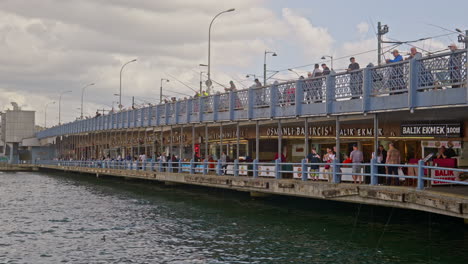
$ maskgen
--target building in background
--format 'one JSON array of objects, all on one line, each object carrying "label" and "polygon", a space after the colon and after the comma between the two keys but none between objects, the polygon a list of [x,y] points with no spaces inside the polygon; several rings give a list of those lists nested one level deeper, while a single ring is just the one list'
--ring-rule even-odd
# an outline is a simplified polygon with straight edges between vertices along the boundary
[{"label": "building in background", "polygon": [[23,139],[31,138],[35,137],[36,130],[35,125],[35,111],[25,110],[21,110],[17,103],[12,102],[13,110],[7,110],[0,115],[1,121],[1,140],[2,148],[0,154],[4,159],[7,158],[10,163],[17,163],[19,159],[20,150]]}]

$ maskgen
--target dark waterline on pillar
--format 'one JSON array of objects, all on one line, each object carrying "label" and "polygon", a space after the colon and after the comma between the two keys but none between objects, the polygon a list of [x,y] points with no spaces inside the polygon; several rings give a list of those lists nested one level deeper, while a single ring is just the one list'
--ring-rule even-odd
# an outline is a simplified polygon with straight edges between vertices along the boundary
[{"label": "dark waterline on pillar", "polygon": [[129,181],[113,178],[96,178],[79,174],[25,173],[1,173],[0,178],[0,198],[2,202],[2,212],[0,216],[0,263],[123,263],[127,262],[138,263],[406,263],[466,263],[468,259],[466,244],[468,240],[468,228],[458,219],[411,211],[291,197],[276,197],[254,201],[245,193],[185,186],[167,187],[153,183]]}]

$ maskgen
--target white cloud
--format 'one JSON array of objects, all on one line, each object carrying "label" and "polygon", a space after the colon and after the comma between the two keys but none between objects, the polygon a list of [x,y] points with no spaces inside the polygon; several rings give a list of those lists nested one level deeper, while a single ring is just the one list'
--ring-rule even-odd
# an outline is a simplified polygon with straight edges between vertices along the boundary
[{"label": "white cloud", "polygon": [[358,31],[359,34],[364,34],[368,33],[369,29],[369,24],[365,22],[360,22],[362,23],[359,23],[356,27]]},{"label": "white cloud", "polygon": [[330,54],[332,50],[332,46],[334,41],[326,28],[314,26],[309,20],[304,17],[300,16],[296,14],[290,9],[284,8],[282,13],[286,23],[290,26],[289,31],[299,42],[306,55],[312,58],[320,57],[324,54]]},{"label": "white cloud", "polygon": [[[198,67],[199,63],[207,63],[208,27],[213,15],[234,6],[237,11],[224,14],[215,21],[212,30],[211,48],[212,78],[224,85],[233,79],[239,87],[251,85],[252,80],[246,80],[245,73],[261,73],[264,50],[276,50],[280,55],[275,59],[271,59],[272,64],[292,49],[307,62],[318,62],[322,55],[329,54],[337,58],[376,48],[375,38],[363,38],[370,26],[363,22],[356,26],[362,40],[337,44],[327,28],[316,25],[314,21],[285,7],[279,15],[267,7],[264,1],[239,0],[234,3],[214,0],[193,1],[187,0],[158,1],[148,0],[88,0],[74,1],[52,0],[31,1],[23,0],[3,0],[0,4],[0,76],[1,108],[13,100],[29,109],[36,109],[38,116],[42,116],[45,103],[58,100],[59,91],[70,90],[74,92],[63,97],[62,121],[70,121],[79,115],[81,88],[91,82],[97,83],[85,92],[85,113],[91,115],[99,108],[110,106],[119,99],[112,95],[119,92],[119,71],[123,63],[135,58],[139,61],[127,66],[123,74],[123,104],[130,106],[131,96],[135,96],[137,102],[158,102],[160,78],[168,78],[172,81],[164,85],[166,95],[194,94],[192,90],[177,82],[173,76],[195,89],[199,88],[199,72],[207,69]],[[355,56],[362,66],[376,59],[376,52]],[[347,57],[335,61],[335,68],[345,68],[349,62]],[[441,43],[427,41],[420,44],[434,49],[445,46]],[[50,107],[50,122],[58,123],[56,107]],[[274,77],[283,78],[297,78],[294,74],[283,72]],[[216,91],[222,90],[222,86],[216,85]],[[286,68],[293,65],[281,65]]]}]

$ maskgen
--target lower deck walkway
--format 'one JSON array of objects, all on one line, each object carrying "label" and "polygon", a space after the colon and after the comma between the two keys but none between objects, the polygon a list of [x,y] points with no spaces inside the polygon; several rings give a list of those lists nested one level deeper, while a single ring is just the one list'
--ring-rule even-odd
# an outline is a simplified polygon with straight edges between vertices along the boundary
[{"label": "lower deck walkway", "polygon": [[253,195],[276,195],[297,196],[310,198],[331,200],[355,203],[359,203],[416,210],[428,212],[461,218],[468,219],[468,186],[442,187],[429,188],[421,191],[413,188],[401,186],[360,185],[344,183],[337,184],[325,182],[311,181],[305,181],[290,179],[257,178],[238,176],[225,176],[146,171],[124,170],[119,169],[48,165],[20,165],[24,167],[41,170],[48,169],[93,174],[97,176],[106,175],[120,177],[160,181],[169,184],[187,184],[249,192]]}]

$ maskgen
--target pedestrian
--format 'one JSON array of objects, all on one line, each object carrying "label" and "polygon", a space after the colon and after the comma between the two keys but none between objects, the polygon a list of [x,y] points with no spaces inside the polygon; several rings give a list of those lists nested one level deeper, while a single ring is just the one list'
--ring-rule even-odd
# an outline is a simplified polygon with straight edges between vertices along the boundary
[{"label": "pedestrian", "polygon": [[462,86],[459,83],[461,82],[462,75],[462,71],[463,55],[462,53],[457,53],[458,48],[457,48],[456,44],[453,43],[448,46],[451,52],[448,63],[448,69],[450,76],[450,81],[452,84],[451,88],[457,88]]},{"label": "pedestrian", "polygon": [[227,167],[228,166],[227,163],[227,154],[226,156],[225,152],[222,152],[221,157],[220,156],[221,161],[222,175],[226,175]]},{"label": "pedestrian", "polygon": [[354,57],[350,57],[350,63],[346,72],[350,74],[350,91],[352,96],[351,99],[359,99],[359,97],[362,93],[362,88],[361,90],[362,82],[362,72],[357,70],[361,69],[360,68],[360,66],[356,61]]},{"label": "pedestrian", "polygon": [[229,81],[230,87],[226,87],[223,89],[227,92],[232,91],[237,91],[237,89],[233,81],[231,79],[230,83]]},{"label": "pedestrian", "polygon": [[438,150],[438,152],[436,156],[436,159],[445,159],[447,158],[446,153],[446,148],[443,146],[441,146]]},{"label": "pedestrian", "polygon": [[326,154],[323,156],[323,160],[326,164],[327,163],[324,167],[324,172],[325,172],[329,182],[331,182],[333,178],[333,173],[331,164],[335,158],[335,155],[331,148],[327,148],[326,150]]},{"label": "pedestrian", "polygon": [[[398,150],[394,147],[394,143],[390,143],[389,146],[389,150],[388,148],[387,155],[386,164],[400,164],[401,160],[400,151]],[[398,171],[398,167],[396,166],[387,166],[387,171],[388,175],[394,175],[397,177],[387,177],[387,185],[392,185],[390,184],[395,183],[395,185],[399,185]]]},{"label": "pedestrian", "polygon": [[447,146],[448,147],[445,152],[445,155],[447,158],[451,158],[457,156],[457,155],[454,149],[453,148],[453,143],[452,141],[448,141]]},{"label": "pedestrian", "polygon": [[394,59],[387,59],[386,62],[389,63],[394,63],[398,62],[403,61],[403,57],[400,55],[398,50],[396,49],[392,51],[392,55],[394,56]]},{"label": "pedestrian", "polygon": [[362,165],[359,164],[363,162],[363,155],[362,151],[360,151],[356,143],[353,146],[353,150],[350,154],[350,160],[351,158],[353,164],[352,167],[352,173],[353,173],[352,177],[355,184],[358,182],[360,185],[362,182],[362,175],[360,175],[362,172]]},{"label": "pedestrian", "polygon": [[[387,156],[387,152],[384,147],[383,145],[379,145],[377,152],[377,154],[376,156],[374,151],[372,154],[372,159],[376,158],[378,174],[386,174],[386,168],[381,164],[385,164]],[[384,181],[382,177],[378,177],[378,183],[383,185]]]},{"label": "pedestrian", "polygon": [[422,54],[421,53],[417,51],[416,47],[412,47],[410,50],[410,54],[409,55],[405,60],[417,59],[421,59],[422,58]]},{"label": "pedestrian", "polygon": [[319,64],[314,64],[314,69],[312,73],[312,78],[315,79],[311,82],[313,86],[309,89],[311,92],[310,97],[312,98],[313,102],[322,102],[323,94],[323,78],[320,78],[323,74],[321,69],[320,68]]},{"label": "pedestrian", "polygon": [[[404,70],[403,65],[399,64],[392,66],[388,82],[388,89],[392,91],[396,91],[395,90],[399,91],[406,90],[406,86],[405,81],[403,77],[404,73]],[[392,51],[392,55],[394,56],[394,59],[387,59],[386,61],[388,64],[395,63],[403,61],[403,57],[398,53],[400,52],[396,49]],[[388,94],[393,95],[400,94],[403,92],[391,92]]]},{"label": "pedestrian", "polygon": [[314,147],[312,147],[311,153],[308,154],[307,159],[307,163],[316,163],[310,165],[310,176],[313,181],[315,181],[319,180],[319,173],[318,175],[320,165],[317,163],[320,163],[321,159],[320,155],[316,152],[316,148]]},{"label": "pedestrian", "polygon": [[322,75],[326,75],[325,76],[330,74],[331,72],[327,65],[324,63],[321,65],[323,70],[322,73]]},{"label": "pedestrian", "polygon": [[255,82],[254,85],[255,88],[261,88],[262,87],[262,83],[259,81],[260,80],[256,78],[254,81]]}]

